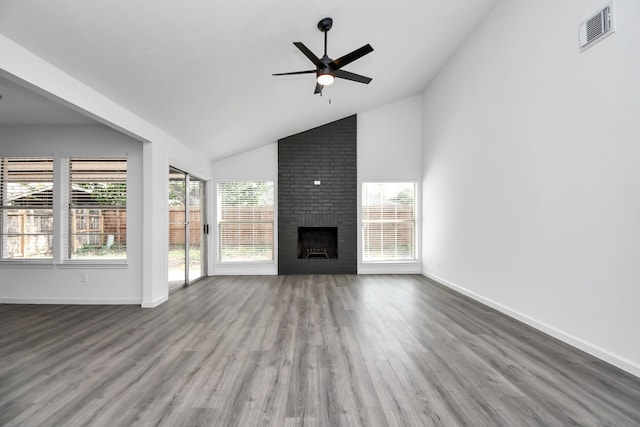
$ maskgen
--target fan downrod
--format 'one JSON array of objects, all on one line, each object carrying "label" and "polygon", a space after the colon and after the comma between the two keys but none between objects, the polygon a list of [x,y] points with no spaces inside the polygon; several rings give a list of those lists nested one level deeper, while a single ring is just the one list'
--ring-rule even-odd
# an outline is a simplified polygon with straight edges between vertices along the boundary
[{"label": "fan downrod", "polygon": [[326,33],[327,32],[332,28],[333,21],[331,17],[326,17],[319,21],[317,26],[319,30]]}]

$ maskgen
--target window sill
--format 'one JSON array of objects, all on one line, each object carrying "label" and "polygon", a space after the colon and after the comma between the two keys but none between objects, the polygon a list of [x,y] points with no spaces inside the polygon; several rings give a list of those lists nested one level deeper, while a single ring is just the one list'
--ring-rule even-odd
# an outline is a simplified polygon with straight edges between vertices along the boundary
[{"label": "window sill", "polygon": [[106,260],[102,261],[90,260],[66,260],[61,263],[55,265],[59,268],[97,268],[95,269],[104,268],[112,268],[116,269],[123,268],[128,268],[128,260]]},{"label": "window sill", "polygon": [[275,264],[275,261],[271,260],[254,261],[246,260],[242,260],[240,261],[217,261],[216,264],[219,265],[230,265],[249,264]]},{"label": "window sill", "polygon": [[362,261],[362,264],[414,264],[421,263],[419,262],[421,261],[413,259],[415,260],[386,260],[366,261]]},{"label": "window sill", "polygon": [[20,259],[18,260],[4,260],[0,261],[0,267],[5,268],[21,268],[40,269],[53,268],[54,266],[53,260],[47,259]]},{"label": "window sill", "polygon": [[119,261],[112,260],[108,261],[78,260],[67,260],[61,263],[55,263],[51,260],[2,260],[0,263],[0,268],[31,269],[51,269],[55,268],[68,269],[80,268],[101,269],[125,269],[129,267],[127,260]]}]

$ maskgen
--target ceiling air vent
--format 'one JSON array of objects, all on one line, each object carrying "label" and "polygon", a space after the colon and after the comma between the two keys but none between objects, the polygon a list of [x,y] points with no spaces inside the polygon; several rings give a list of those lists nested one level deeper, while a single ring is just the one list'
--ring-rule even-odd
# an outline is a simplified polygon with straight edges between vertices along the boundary
[{"label": "ceiling air vent", "polygon": [[612,8],[611,2],[588,19],[580,24],[580,45],[581,51],[583,51],[614,32]]}]

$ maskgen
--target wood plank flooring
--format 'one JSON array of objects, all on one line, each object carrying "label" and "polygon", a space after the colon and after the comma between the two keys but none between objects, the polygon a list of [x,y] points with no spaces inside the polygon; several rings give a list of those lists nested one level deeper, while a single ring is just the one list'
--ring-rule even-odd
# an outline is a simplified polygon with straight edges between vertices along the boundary
[{"label": "wood plank flooring", "polygon": [[307,276],[241,276],[209,278],[171,295],[169,302],[155,309],[115,306],[0,305],[0,425],[49,426],[211,426],[437,426],[585,426],[640,426],[640,380],[434,283],[421,276],[311,275]]}]

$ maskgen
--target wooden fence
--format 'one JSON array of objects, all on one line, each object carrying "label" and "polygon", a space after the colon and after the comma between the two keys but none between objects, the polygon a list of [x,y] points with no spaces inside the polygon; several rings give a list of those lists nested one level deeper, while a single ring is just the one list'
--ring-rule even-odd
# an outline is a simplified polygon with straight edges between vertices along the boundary
[{"label": "wooden fence", "polygon": [[114,244],[118,247],[126,247],[127,240],[126,235],[127,230],[126,219],[126,210],[112,209],[73,209],[71,213],[70,227],[71,237],[70,248],[71,252],[75,252],[79,249],[84,247],[93,248],[99,248],[109,245],[109,250]]},{"label": "wooden fence", "polygon": [[[106,235],[113,235],[116,244],[125,246],[127,232],[126,211],[122,210],[105,209],[105,210],[88,210],[81,215],[77,214],[70,223],[76,227],[71,231],[77,236],[84,235],[96,241],[74,240],[73,247],[84,244],[97,245],[106,245]],[[226,212],[226,218],[237,222],[225,229],[225,237],[241,245],[246,240],[247,246],[273,242],[273,211],[263,210],[254,208],[244,211],[236,208],[234,212]],[[11,251],[17,254],[32,254],[50,252],[52,220],[50,214],[45,218],[42,214],[26,213],[19,216],[14,216],[12,230],[33,230],[44,235],[36,237],[17,236],[11,239]],[[412,223],[398,224],[394,227],[390,224],[368,223],[366,232],[371,236],[384,236],[382,240],[398,245],[413,245],[414,231]],[[169,208],[169,245],[185,245],[185,207],[173,206]],[[396,215],[404,219],[413,219],[413,209],[409,207],[396,206],[379,209],[371,209],[366,217],[370,220],[378,220],[392,217]],[[202,224],[200,207],[191,207],[189,216],[190,230],[190,242],[195,245],[200,245]],[[372,250],[381,249],[375,241],[370,242]],[[254,221],[268,221],[265,223],[242,223],[243,220]],[[390,235],[395,235],[393,240]]]},{"label": "wooden fence", "polygon": [[[169,209],[169,245],[185,245],[185,208],[182,206],[171,206]],[[199,207],[190,207],[189,212],[189,240],[192,245],[200,245],[202,230],[201,212]]]},{"label": "wooden fence", "polygon": [[6,229],[3,243],[4,247],[4,256],[7,258],[19,258],[48,257],[52,254],[53,232],[52,234],[53,218],[50,210],[21,210],[9,212],[6,218]]}]

